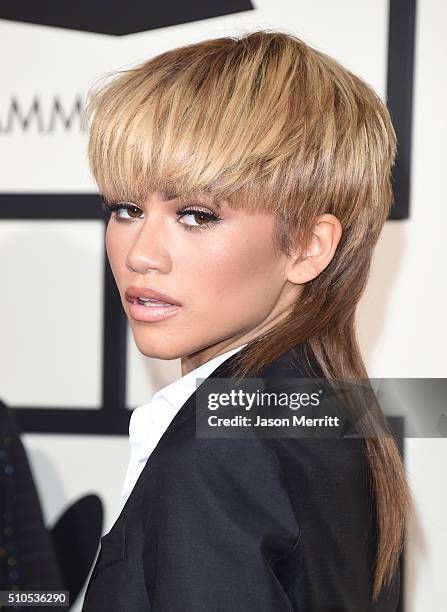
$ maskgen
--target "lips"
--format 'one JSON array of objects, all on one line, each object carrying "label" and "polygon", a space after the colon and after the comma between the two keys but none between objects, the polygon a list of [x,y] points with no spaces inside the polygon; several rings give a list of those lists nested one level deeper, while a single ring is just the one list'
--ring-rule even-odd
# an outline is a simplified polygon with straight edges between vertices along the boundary
[{"label": "lips", "polygon": [[174,305],[181,306],[181,303],[176,300],[170,296],[157,291],[151,288],[147,287],[140,287],[133,285],[126,288],[125,297],[128,302],[132,303],[136,302],[139,298],[156,300],[157,302],[161,302],[170,305]]}]

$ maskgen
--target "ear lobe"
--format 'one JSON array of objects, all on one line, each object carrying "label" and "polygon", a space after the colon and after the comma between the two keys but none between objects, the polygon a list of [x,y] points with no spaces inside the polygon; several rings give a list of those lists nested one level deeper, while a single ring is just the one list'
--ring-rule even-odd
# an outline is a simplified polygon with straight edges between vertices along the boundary
[{"label": "ear lobe", "polygon": [[287,280],[295,284],[303,284],[307,282],[319,274],[318,268],[316,269],[312,262],[312,258],[305,255],[304,258],[297,258],[293,264],[290,267],[287,273]]}]

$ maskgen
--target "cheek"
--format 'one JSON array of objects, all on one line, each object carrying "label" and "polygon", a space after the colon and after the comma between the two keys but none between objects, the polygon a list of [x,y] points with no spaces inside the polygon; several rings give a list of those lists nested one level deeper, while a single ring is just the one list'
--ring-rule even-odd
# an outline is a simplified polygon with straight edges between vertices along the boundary
[{"label": "cheek", "polygon": [[125,233],[116,230],[120,228],[115,228],[109,224],[106,229],[105,238],[105,247],[110,266],[115,277],[119,276],[120,269],[124,268],[124,260],[123,253],[126,253],[127,244],[126,244]]},{"label": "cheek", "polygon": [[234,310],[244,304],[256,308],[263,304],[268,307],[276,297],[279,290],[281,278],[281,265],[277,255],[274,251],[269,232],[259,232],[259,227],[257,232],[248,230],[231,239],[223,240],[216,238],[212,248],[202,249],[194,255],[193,259],[184,264],[191,282],[190,287],[193,291],[202,293],[202,304],[209,308]]}]

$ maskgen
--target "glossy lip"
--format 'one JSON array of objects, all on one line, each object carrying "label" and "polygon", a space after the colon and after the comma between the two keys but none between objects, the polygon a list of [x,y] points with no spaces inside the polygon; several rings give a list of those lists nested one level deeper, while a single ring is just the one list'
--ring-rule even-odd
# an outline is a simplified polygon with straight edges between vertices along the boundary
[{"label": "glossy lip", "polygon": [[136,302],[139,297],[146,298],[155,299],[161,302],[165,302],[167,304],[181,306],[181,304],[173,298],[167,295],[160,292],[154,290],[148,287],[139,287],[135,285],[131,285],[126,288],[125,297],[128,302],[132,303]]},{"label": "glossy lip", "polygon": [[182,306],[176,305],[166,304],[162,306],[153,304],[149,306],[142,305],[136,301],[129,305],[129,313],[132,318],[137,321],[149,323],[150,322],[156,322],[161,321],[172,316],[181,310]]}]

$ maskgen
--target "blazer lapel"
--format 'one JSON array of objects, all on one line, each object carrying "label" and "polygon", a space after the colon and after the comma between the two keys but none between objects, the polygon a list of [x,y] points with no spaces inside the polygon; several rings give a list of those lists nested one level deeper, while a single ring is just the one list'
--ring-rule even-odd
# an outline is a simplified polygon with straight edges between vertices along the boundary
[{"label": "blazer lapel", "polygon": [[[315,361],[308,358],[304,351],[305,343],[299,343],[274,359],[260,369],[255,378],[295,378],[324,377]],[[151,465],[153,456],[159,446],[163,445],[165,441],[171,434],[175,430],[195,415],[197,390],[195,390],[178,411],[166,429],[149,457],[122,510],[120,518],[125,510],[134,500],[140,485]],[[238,353],[233,353],[230,357],[220,364],[207,378],[230,378],[229,367]]]}]

